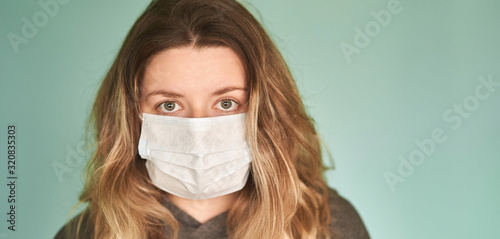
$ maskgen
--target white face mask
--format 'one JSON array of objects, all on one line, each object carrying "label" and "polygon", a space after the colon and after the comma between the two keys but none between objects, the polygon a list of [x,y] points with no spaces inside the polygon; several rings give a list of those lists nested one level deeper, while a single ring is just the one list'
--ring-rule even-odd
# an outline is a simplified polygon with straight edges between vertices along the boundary
[{"label": "white face mask", "polygon": [[143,113],[142,129],[138,148],[140,156],[146,160],[146,167],[152,183],[159,188],[169,193],[188,199],[208,199],[232,193],[241,190],[245,185],[249,174],[251,157],[250,150],[245,135],[245,125],[246,113],[204,118],[188,118],[169,116],[163,116]]}]

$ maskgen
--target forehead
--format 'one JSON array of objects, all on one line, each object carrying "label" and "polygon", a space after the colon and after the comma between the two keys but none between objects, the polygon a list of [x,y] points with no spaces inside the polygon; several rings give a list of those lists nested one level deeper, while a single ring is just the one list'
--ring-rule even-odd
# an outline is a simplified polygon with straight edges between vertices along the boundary
[{"label": "forehead", "polygon": [[156,54],[151,60],[146,69],[141,89],[143,93],[160,89],[180,91],[189,95],[189,92],[198,93],[225,86],[229,86],[244,87],[246,83],[244,66],[239,57],[231,48],[225,47],[210,47],[201,49],[197,49],[190,47],[169,49]]}]

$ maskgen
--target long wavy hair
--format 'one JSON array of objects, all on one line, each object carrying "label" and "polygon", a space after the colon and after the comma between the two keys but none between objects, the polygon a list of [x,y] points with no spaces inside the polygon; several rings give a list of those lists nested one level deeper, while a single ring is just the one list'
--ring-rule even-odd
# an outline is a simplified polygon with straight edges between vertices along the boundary
[{"label": "long wavy hair", "polygon": [[144,73],[150,59],[156,54],[166,49],[192,46],[198,49],[209,47],[229,47],[237,53],[245,67],[248,93],[247,136],[253,157],[249,179],[243,189],[237,193],[236,202],[228,212],[227,231],[230,238],[330,238],[328,231],[329,220],[328,187],[321,174],[327,169],[322,162],[320,140],[316,132],[313,119],[308,116],[291,73],[282,56],[259,22],[239,3],[233,0],[153,0],[128,33],[115,60],[98,91],[89,120],[89,131],[94,137],[96,149],[86,167],[86,182],[79,199],[79,204],[88,203],[80,217],[80,223],[74,230],[82,230],[81,225],[84,217],[88,217],[96,238],[177,238],[179,225],[170,211],[160,203],[166,193],[154,186],[149,179],[145,166],[145,160],[139,157],[137,148],[141,127],[139,105],[140,89]]}]

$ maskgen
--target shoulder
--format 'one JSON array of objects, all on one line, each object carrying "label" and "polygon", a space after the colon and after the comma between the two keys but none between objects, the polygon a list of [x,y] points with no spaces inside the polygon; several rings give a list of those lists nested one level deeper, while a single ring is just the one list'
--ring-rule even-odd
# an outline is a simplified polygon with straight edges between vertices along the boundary
[{"label": "shoulder", "polygon": [[[93,232],[93,224],[91,223],[90,222],[88,214],[78,214],[62,227],[60,229],[55,236],[54,239],[65,239],[82,238],[80,239],[92,238]],[[80,219],[82,220],[81,227],[77,238],[76,233],[77,227]]]},{"label": "shoulder", "polygon": [[329,229],[331,234],[333,238],[346,239],[369,239],[370,237],[360,216],[356,210],[349,201],[344,198],[338,194],[336,190],[329,188],[328,202],[330,209],[330,220]]}]

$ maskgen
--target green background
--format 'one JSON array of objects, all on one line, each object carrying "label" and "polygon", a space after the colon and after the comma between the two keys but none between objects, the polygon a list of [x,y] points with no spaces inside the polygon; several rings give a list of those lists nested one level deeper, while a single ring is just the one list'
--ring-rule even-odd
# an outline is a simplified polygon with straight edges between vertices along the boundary
[{"label": "green background", "polygon": [[[480,101],[475,90],[481,85],[480,76],[500,84],[500,2],[495,0],[465,1],[400,0],[396,11],[390,7],[399,2],[386,0],[362,1],[249,0],[244,3],[263,24],[285,57],[293,73],[310,114],[316,119],[318,129],[334,158],[336,170],[327,172],[328,182],[354,205],[362,217],[372,238],[398,239],[443,238],[500,238],[500,91],[500,86],[479,89]],[[146,0],[71,1],[58,3],[59,9],[43,23],[43,7],[36,1],[3,0],[0,4],[0,97],[0,238],[51,238],[64,223],[69,210],[77,201],[77,196],[82,187],[81,171],[88,157],[81,149],[84,125],[96,90],[132,24],[148,4]],[[10,123],[17,126],[16,198],[16,232],[7,231],[7,127]],[[33,17],[37,18],[40,25],[35,33],[15,50],[8,37],[9,32],[22,36],[23,17],[33,23]],[[414,141],[429,141],[434,129],[440,129],[445,139],[426,156]],[[379,13],[392,9],[391,18],[381,26],[371,12]],[[358,48],[357,53],[344,54],[341,47],[347,45]],[[389,174],[402,180],[391,184],[385,177]],[[414,167],[408,159],[424,155]],[[54,164],[67,170],[58,177]],[[356,29],[372,35],[363,40]],[[465,104],[462,114],[457,109]]]}]

